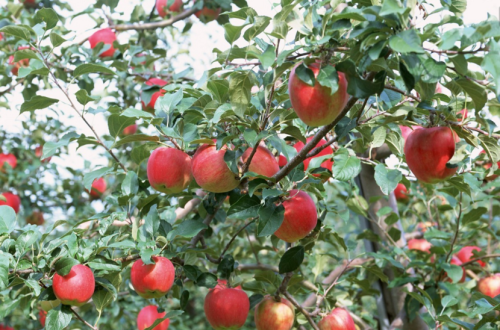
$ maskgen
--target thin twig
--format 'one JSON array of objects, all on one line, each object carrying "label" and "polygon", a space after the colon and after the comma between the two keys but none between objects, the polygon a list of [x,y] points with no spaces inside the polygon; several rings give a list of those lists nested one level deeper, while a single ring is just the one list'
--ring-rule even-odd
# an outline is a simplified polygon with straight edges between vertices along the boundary
[{"label": "thin twig", "polygon": [[457,221],[456,228],[455,232],[454,237],[451,244],[450,251],[449,251],[445,260],[447,261],[445,262],[449,262],[450,259],[453,251],[453,248],[455,244],[459,234],[460,222],[460,220],[462,212],[462,200],[463,194],[464,193],[460,192],[459,209],[459,213],[457,217]]},{"label": "thin twig", "polygon": [[314,321],[311,316],[295,299],[288,291],[285,291],[284,294],[285,296],[296,308],[298,310],[303,314],[309,323],[312,327],[312,328],[316,330],[320,330]]},{"label": "thin twig", "polygon": [[192,8],[185,11],[169,19],[157,22],[145,23],[121,24],[110,26],[117,31],[138,30],[147,30],[159,28],[162,28],[173,25],[175,23],[189,17],[198,11],[198,9]]},{"label": "thin twig", "polygon": [[221,262],[225,254],[233,242],[240,233],[242,231],[246,229],[250,224],[254,223],[257,219],[257,217],[256,217],[243,226],[235,233],[231,239],[227,244],[218,259],[219,263]]},{"label": "thin twig", "polygon": [[90,328],[94,330],[97,330],[97,327],[92,326],[91,324],[86,321],[72,308],[70,308],[71,312],[82,322]]}]

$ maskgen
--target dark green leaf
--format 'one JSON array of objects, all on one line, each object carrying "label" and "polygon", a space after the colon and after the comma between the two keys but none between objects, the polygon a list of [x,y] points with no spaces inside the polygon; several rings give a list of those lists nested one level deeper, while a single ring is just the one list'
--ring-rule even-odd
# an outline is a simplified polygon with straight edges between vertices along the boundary
[{"label": "dark green leaf", "polygon": [[291,248],[285,252],[285,253],[281,258],[279,264],[279,273],[284,274],[282,273],[292,272],[296,270],[302,264],[304,257],[305,251],[304,247],[299,245]]},{"label": "dark green leaf", "polygon": [[59,100],[38,95],[35,95],[29,100],[23,103],[21,107],[21,113],[28,111],[33,111],[46,108],[58,102],[59,102]]}]

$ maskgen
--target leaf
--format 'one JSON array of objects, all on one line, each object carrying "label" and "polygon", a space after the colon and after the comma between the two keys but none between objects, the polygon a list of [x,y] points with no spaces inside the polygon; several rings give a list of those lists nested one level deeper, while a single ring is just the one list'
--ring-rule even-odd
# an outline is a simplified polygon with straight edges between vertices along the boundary
[{"label": "leaf", "polygon": [[229,279],[232,272],[234,271],[235,261],[232,255],[225,255],[219,264],[217,268],[217,271],[219,275],[220,273],[220,278],[227,279]]},{"label": "leaf", "polygon": [[80,64],[74,71],[73,75],[76,77],[86,74],[93,73],[101,73],[115,75],[114,71],[102,65],[96,64]]},{"label": "leaf", "polygon": [[254,84],[253,81],[253,75],[252,71],[237,71],[232,73],[229,77],[229,96],[232,108],[236,115],[240,117],[244,117],[247,108],[250,104],[251,94],[251,89]]},{"label": "leaf", "polygon": [[110,135],[114,137],[115,138],[124,131],[123,130],[123,129],[135,123],[135,118],[126,117],[116,114],[112,114],[108,119],[108,127]]},{"label": "leaf", "polygon": [[71,313],[70,306],[61,305],[61,307],[50,310],[47,315],[45,325],[45,330],[61,330],[67,327],[70,323],[72,319],[73,314]]},{"label": "leaf", "polygon": [[15,244],[18,251],[23,254],[29,249],[30,249],[33,244],[37,241],[38,237],[38,236],[34,231],[30,230],[23,233],[16,239],[16,243]]},{"label": "leaf", "polygon": [[198,234],[201,230],[208,228],[202,221],[192,220],[186,220],[182,222],[168,234],[168,239],[172,240],[173,239],[177,236],[179,236],[187,238],[191,238]]},{"label": "leaf", "polygon": [[261,206],[258,212],[259,214],[259,221],[257,231],[257,236],[262,237],[272,235],[281,225],[284,219],[284,214],[285,210],[283,205],[276,206],[273,201],[269,201],[263,206]]},{"label": "leaf", "polygon": [[387,169],[384,164],[377,164],[375,167],[375,179],[377,183],[380,187],[382,192],[386,195],[388,195],[396,189],[397,185],[402,179],[402,174],[399,170],[393,169]]},{"label": "leaf", "polygon": [[57,149],[64,146],[67,146],[71,140],[73,140],[79,137],[80,135],[74,132],[71,132],[66,134],[57,142],[46,141],[44,145],[43,146],[43,152],[42,159],[48,158],[52,156],[56,153]]},{"label": "leaf", "polygon": [[403,79],[406,89],[410,94],[415,87],[415,83],[416,79],[408,69],[402,60],[399,64],[400,73]]},{"label": "leaf", "polygon": [[421,45],[422,43],[418,34],[415,29],[408,29],[410,30],[405,30],[389,38],[389,45],[394,51],[399,52],[403,54],[410,53],[424,53],[424,50]]},{"label": "leaf", "polygon": [[29,42],[31,38],[31,34],[29,30],[27,28],[20,26],[12,25],[8,25],[0,29],[0,32],[2,32],[24,40]]},{"label": "leaf", "polygon": [[46,108],[58,102],[59,102],[59,100],[38,95],[34,95],[30,100],[24,102],[21,106],[21,113],[28,111],[32,111]]},{"label": "leaf", "polygon": [[58,34],[52,31],[50,34],[50,40],[54,48],[59,46],[65,42],[66,40]]},{"label": "leaf", "polygon": [[334,157],[334,162],[332,170],[333,176],[336,179],[342,181],[346,181],[350,180],[358,175],[361,171],[361,163],[359,159],[355,155],[351,155],[346,148],[341,148],[335,152]]},{"label": "leaf", "polygon": [[173,93],[169,93],[165,94],[155,102],[155,110],[161,111],[162,112],[168,115],[172,113],[175,109],[176,106],[182,101],[183,97],[183,92],[182,88],[177,91],[178,92]]},{"label": "leaf", "polygon": [[13,208],[9,206],[3,205],[1,206],[0,207],[0,234],[10,234],[14,229],[16,225],[16,214]]},{"label": "leaf", "polygon": [[157,206],[155,203],[150,209],[144,221],[144,225],[143,227],[146,232],[150,234],[153,239],[157,236],[158,228],[159,230],[160,221],[159,216],[157,210]]},{"label": "leaf", "polygon": [[116,300],[118,296],[118,294],[117,290],[113,284],[107,279],[103,277],[96,277],[95,280],[96,284],[98,284],[104,288],[107,292],[111,294],[112,300]]},{"label": "leaf", "polygon": [[260,198],[254,195],[251,197],[248,195],[243,195],[243,196],[236,201],[236,202],[231,205],[227,213],[227,217],[234,219],[245,219],[257,216],[258,211],[261,205]]},{"label": "leaf", "polygon": [[482,216],[488,212],[487,208],[483,207],[479,207],[471,210],[467,213],[463,215],[462,219],[462,223],[465,225],[474,222],[479,221]]},{"label": "leaf", "polygon": [[257,16],[254,18],[255,22],[255,23],[245,31],[244,36],[243,36],[246,41],[250,41],[252,40],[258,35],[263,32],[269,24],[271,20],[271,18],[266,16]]},{"label": "leaf", "polygon": [[235,26],[229,23],[227,23],[223,25],[225,32],[224,36],[227,42],[231,45],[238,39],[240,38],[242,29],[246,26],[248,25],[246,24],[245,24],[241,26]]},{"label": "leaf", "polygon": [[59,18],[56,12],[51,8],[43,8],[39,10],[38,10],[34,16],[34,22],[38,24],[38,23],[45,22],[46,24],[46,28],[44,29],[48,30],[54,28],[57,24],[59,20]]},{"label": "leaf", "polygon": [[381,147],[384,143],[387,135],[387,131],[386,127],[382,126],[379,126],[373,133],[373,140],[371,144],[372,149],[373,148],[376,148]]},{"label": "leaf", "polygon": [[24,59],[34,59],[40,61],[40,59],[35,52],[29,49],[24,49],[20,50],[17,50],[14,55],[14,61],[16,62],[20,61]]},{"label": "leaf", "polygon": [[291,248],[285,252],[285,253],[281,258],[279,264],[279,273],[283,274],[284,273],[292,272],[299,268],[302,263],[304,259],[305,250],[303,246],[299,245]]},{"label": "leaf", "polygon": [[102,167],[90,172],[85,174],[83,180],[84,188],[90,191],[92,183],[97,179],[102,177],[109,173],[113,172],[113,167]]},{"label": "leaf", "polygon": [[147,112],[133,108],[128,108],[120,114],[120,116],[129,117],[139,119],[139,118],[150,119],[154,118],[155,117],[151,114]]},{"label": "leaf", "polygon": [[211,273],[206,272],[201,274],[200,274],[197,279],[196,282],[197,285],[202,287],[213,288],[217,285],[217,276]]},{"label": "leaf", "polygon": [[266,49],[265,50],[262,54],[257,55],[264,69],[266,70],[275,62],[276,56],[276,50],[274,46],[272,45],[267,45]]},{"label": "leaf", "polygon": [[87,90],[83,89],[82,89],[75,93],[75,97],[76,96],[78,102],[83,105],[86,105],[87,103],[99,100],[99,97],[95,96],[93,97],[88,95],[88,94]]},{"label": "leaf", "polygon": [[136,173],[132,171],[129,171],[126,175],[124,180],[123,180],[121,185],[122,193],[127,196],[132,194],[136,194],[138,192],[139,186],[138,181],[138,177]]},{"label": "leaf", "polygon": [[495,83],[494,86],[497,97],[500,96],[500,61],[497,60],[500,58],[500,42],[496,42],[495,40],[490,40],[489,45],[490,50],[486,53],[482,62],[481,66],[484,71],[488,73],[492,76]]},{"label": "leaf", "polygon": [[300,80],[307,84],[311,86],[315,86],[315,77],[314,72],[303,63],[302,63],[295,67],[295,73]]},{"label": "leaf", "polygon": [[57,273],[61,276],[65,276],[69,274],[73,266],[80,264],[77,260],[72,258],[67,257],[63,257],[55,262],[54,267]]},{"label": "leaf", "polygon": [[[9,260],[8,255],[2,252],[0,254],[0,290],[4,290],[9,285],[9,281],[8,277],[9,273]],[[0,208],[0,216],[1,214],[2,210]]]},{"label": "leaf", "polygon": [[403,4],[402,4],[400,0],[384,0],[382,7],[379,13],[379,15],[383,16],[393,14],[402,14],[405,12],[405,8]]},{"label": "leaf", "polygon": [[332,65],[328,65],[326,66],[321,68],[316,79],[320,85],[330,88],[330,94],[332,95],[337,92],[338,88],[338,83],[339,79],[338,74],[335,68],[336,67],[330,66]]},{"label": "leaf", "polygon": [[463,90],[466,93],[472,98],[474,104],[474,108],[478,111],[482,110],[487,101],[487,96],[486,89],[482,86],[475,82],[465,78],[461,78],[455,81]]}]

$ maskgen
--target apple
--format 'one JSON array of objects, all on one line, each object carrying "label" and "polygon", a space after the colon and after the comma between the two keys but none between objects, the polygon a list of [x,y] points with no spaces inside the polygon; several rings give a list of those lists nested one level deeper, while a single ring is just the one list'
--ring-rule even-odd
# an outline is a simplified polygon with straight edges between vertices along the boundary
[{"label": "apple", "polygon": [[[150,112],[154,112],[155,104],[158,98],[165,94],[166,92],[165,90],[161,89],[160,90],[152,94],[151,98],[148,104],[146,105],[143,100],[141,101],[143,109],[144,110]],[[151,78],[144,83],[148,86],[157,86],[162,87],[168,84],[168,82],[164,80],[156,78]]]},{"label": "apple", "polygon": [[317,325],[320,330],[356,330],[355,324],[353,320],[348,311],[342,308],[334,308],[332,312],[323,318]]},{"label": "apple", "polygon": [[90,194],[91,198],[98,199],[102,196],[105,191],[107,187],[107,184],[103,177],[98,179],[94,180],[91,186],[91,189]]},{"label": "apple", "polygon": [[147,265],[143,263],[142,258],[135,261],[132,267],[131,274],[131,282],[136,292],[142,297],[146,299],[159,298],[165,295],[172,287],[175,277],[175,268],[169,259],[159,256],[151,257],[155,263]]},{"label": "apple", "polygon": [[279,167],[284,167],[287,163],[288,162],[286,157],[283,155],[279,155],[278,163]]},{"label": "apple", "polygon": [[[35,149],[35,156],[39,158],[41,158],[43,154],[43,146],[37,146]],[[49,158],[41,159],[42,164],[43,163],[49,163],[52,157],[47,157]]]},{"label": "apple", "polygon": [[12,207],[16,214],[18,213],[20,209],[21,201],[18,195],[9,192],[5,192],[1,194],[5,197],[6,201],[0,200],[0,206],[2,205],[6,205]]},{"label": "apple", "polygon": [[287,299],[282,297],[280,302],[275,300],[275,298],[268,295],[260,303],[255,306],[254,317],[256,328],[258,330],[289,330],[293,327],[295,315],[294,307]]},{"label": "apple", "polygon": [[415,130],[422,128],[421,126],[414,126],[410,127],[406,126],[399,126],[404,141],[406,141],[407,137]]},{"label": "apple", "polygon": [[407,243],[408,248],[411,250],[416,250],[424,252],[430,254],[430,249],[432,246],[432,244],[425,239],[410,239]]},{"label": "apple", "polygon": [[395,190],[394,189],[394,194],[397,201],[406,202],[409,200],[409,196],[407,195],[408,191],[405,185],[401,183],[398,183],[398,184]]},{"label": "apple", "polygon": [[465,108],[463,109],[457,113],[457,121],[460,122],[464,120],[468,117],[468,109]]},{"label": "apple", "polygon": [[[156,320],[164,318],[167,312],[159,313],[157,307],[158,306],[150,305],[141,309],[137,317],[137,322],[138,330],[143,330],[148,328],[153,325]],[[163,321],[153,328],[153,330],[167,330],[169,326],[170,321],[168,318]]]},{"label": "apple", "polygon": [[453,156],[455,152],[455,133],[448,127],[435,127],[431,128],[423,128],[413,131],[407,138],[404,148],[404,152],[408,166],[418,180],[427,183],[436,183],[444,180],[454,175],[457,171],[458,167],[448,167],[447,163]]},{"label": "apple", "polygon": [[[452,265],[460,266],[462,265],[462,261],[457,257],[455,256],[454,255],[450,261],[451,266]],[[462,271],[463,273],[462,277],[459,281],[459,283],[464,283],[466,279],[466,274],[465,269],[466,268],[462,267]],[[448,277],[446,272],[445,271],[446,276],[445,278],[447,282],[452,282],[450,278]]]},{"label": "apple", "polygon": [[40,309],[39,312],[39,320],[43,328],[44,326],[45,328],[45,323],[47,315],[47,312],[42,309]]},{"label": "apple", "polygon": [[0,153],[0,171],[5,173],[6,172],[6,168],[5,164],[8,164],[13,170],[17,165],[17,159],[15,155],[10,153],[6,154],[4,153]]},{"label": "apple", "polygon": [[191,180],[191,159],[187,154],[180,150],[168,147],[161,147],[154,150],[148,160],[147,167],[147,174],[150,184],[155,190],[169,194],[182,192],[183,190],[187,188]]},{"label": "apple", "polygon": [[136,133],[138,129],[138,125],[137,124],[133,124],[133,125],[128,126],[123,129],[123,135],[132,135]]},{"label": "apple", "polygon": [[[333,147],[332,149],[330,145],[324,149],[318,154],[312,157],[306,158],[303,162],[304,166],[304,170],[307,170],[309,164],[313,158],[320,157],[328,155],[332,155],[334,154]],[[330,170],[328,171],[332,171],[333,163],[334,163],[332,159],[328,159],[324,161],[323,161],[321,165],[321,167]],[[302,150],[305,145],[303,142],[300,141],[294,144],[294,147],[299,153],[301,149]],[[324,139],[323,139],[319,141],[315,147],[319,147],[327,143]],[[310,137],[305,140],[308,142],[314,138]]]},{"label": "apple", "polygon": [[156,8],[160,17],[164,18],[168,13],[173,12],[177,12],[181,11],[182,5],[183,5],[182,0],[174,0],[172,4],[167,9],[167,4],[170,0],[156,0]]},{"label": "apple", "polygon": [[[464,263],[469,261],[475,259],[473,255],[473,251],[478,251],[479,253],[482,249],[476,246],[465,246],[455,255]],[[477,262],[481,267],[485,267],[486,263],[482,260],[478,260]]]},{"label": "apple", "polygon": [[66,276],[62,276],[56,273],[53,278],[53,288],[55,296],[60,300],[61,304],[73,306],[81,306],[88,302],[94,293],[95,285],[95,281],[93,272],[89,267],[79,264],[73,266],[70,271]]},{"label": "apple", "polygon": [[[266,147],[259,145],[252,159],[249,167],[249,171],[261,175],[268,177],[271,177],[279,171],[279,166],[274,156]],[[253,148],[248,148],[243,154],[241,158],[242,162],[246,163],[249,157],[253,150]]]},{"label": "apple", "polygon": [[89,40],[91,49],[94,49],[98,44],[102,42],[106,45],[110,45],[110,48],[100,54],[99,57],[109,57],[113,56],[116,50],[113,46],[113,42],[117,40],[116,34],[109,28],[105,28],[95,32],[95,33],[90,36],[88,40]]},{"label": "apple", "polygon": [[204,144],[198,148],[192,159],[191,166],[191,172],[198,185],[206,191],[218,193],[227,192],[234,189],[240,184],[236,174],[232,172],[224,161],[224,155],[226,151],[225,145],[222,149],[217,150],[215,145]]},{"label": "apple", "polygon": [[[290,74],[288,88],[291,103],[294,110],[300,119],[306,124],[312,127],[324,126],[333,122],[343,110],[348,100],[347,87],[347,82],[344,73],[338,71],[338,89],[332,96],[330,87],[321,86],[317,80],[314,86],[310,86],[299,78],[295,72],[297,67],[303,64],[299,63],[292,69]],[[308,66],[313,72],[316,78],[320,71],[320,63],[313,63]]]},{"label": "apple", "polygon": [[44,217],[42,212],[38,211],[33,211],[33,212],[30,216],[26,218],[26,222],[29,224],[37,225],[40,226],[44,224]]},{"label": "apple", "polygon": [[291,190],[288,198],[283,203],[285,210],[283,223],[274,234],[279,238],[289,243],[295,242],[305,237],[316,227],[317,221],[317,211],[316,206],[312,198],[305,192],[298,190]]},{"label": "apple", "polygon": [[0,324],[0,330],[14,330],[14,328],[8,326],[3,324]]},{"label": "apple", "polygon": [[439,83],[437,83],[435,90],[435,92],[436,94],[441,93],[443,93],[443,86]]},{"label": "apple", "polygon": [[[29,65],[30,60],[29,58],[23,59],[17,62],[14,62],[14,55],[10,55],[12,56],[9,56],[8,63],[9,65],[13,65],[13,67],[11,70],[12,74],[17,76],[19,68],[24,67],[28,67]],[[30,49],[30,47],[28,46],[22,46],[18,47],[18,50]]]},{"label": "apple", "polygon": [[[495,179],[499,176],[495,174],[492,175],[485,178],[486,181],[490,181]],[[483,164],[483,168],[488,169],[490,169],[492,167],[492,163],[490,162]],[[486,154],[486,151],[482,149],[481,154]],[[496,163],[500,169],[500,161]],[[1,163],[1,159],[0,161]]]},{"label": "apple", "polygon": [[500,273],[497,273],[490,276],[480,279],[478,283],[478,290],[483,294],[493,298],[500,294]]},{"label": "apple", "polygon": [[216,330],[236,330],[241,328],[244,324],[249,313],[250,305],[249,299],[246,293],[239,288],[229,288],[226,281],[219,281],[215,288],[210,289],[204,301],[204,309],[206,318],[212,327]]},{"label": "apple", "polygon": [[19,0],[20,3],[25,4],[23,5],[27,8],[36,8],[37,4],[36,0]]},{"label": "apple", "polygon": [[[195,16],[199,18],[203,23],[207,23],[211,21],[216,20],[219,16],[221,12],[221,8],[214,8],[202,7],[204,8],[200,10],[195,13]],[[194,0],[194,3],[198,2],[196,1],[198,0]]]}]

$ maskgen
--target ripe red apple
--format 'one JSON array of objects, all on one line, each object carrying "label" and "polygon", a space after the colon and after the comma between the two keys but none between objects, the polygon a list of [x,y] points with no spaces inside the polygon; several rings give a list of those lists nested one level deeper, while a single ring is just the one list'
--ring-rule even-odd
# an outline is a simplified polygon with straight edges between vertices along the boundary
[{"label": "ripe red apple", "polygon": [[448,127],[435,127],[431,128],[423,128],[413,131],[408,137],[405,144],[404,151],[406,157],[406,161],[410,169],[416,177],[418,179],[426,183],[436,183],[446,179],[454,175],[458,169],[457,167],[451,168],[447,166],[448,161],[452,158],[455,152],[455,133]]},{"label": "ripe red apple", "polygon": [[[469,261],[475,259],[473,255],[473,251],[478,251],[479,253],[482,249],[476,246],[465,246],[455,255],[464,263]],[[486,263],[482,260],[478,260],[477,262],[481,267],[485,267]]]},{"label": "ripe red apple", "polygon": [[285,209],[284,219],[282,224],[274,234],[279,238],[289,243],[295,242],[305,237],[316,227],[317,221],[317,213],[316,206],[312,198],[305,192],[297,190],[291,190],[288,199],[283,202],[283,205]]},{"label": "ripe red apple", "polygon": [[166,15],[172,12],[180,12],[182,8],[183,2],[182,4],[182,0],[174,0],[173,4],[169,7],[167,9],[167,4],[169,0],[156,0],[156,8],[160,17],[164,18]]},{"label": "ripe red apple", "polygon": [[254,317],[257,330],[289,330],[293,327],[295,315],[294,307],[286,298],[282,297],[280,302],[276,301],[274,297],[266,296],[260,303],[255,306]]},{"label": "ripe red apple", "polygon": [[79,264],[72,267],[69,273],[65,276],[61,276],[56,273],[53,278],[53,288],[55,296],[60,300],[61,304],[75,306],[81,306],[88,302],[94,293],[95,285],[95,281],[93,272],[89,267]]},{"label": "ripe red apple", "polygon": [[[324,149],[318,154],[312,157],[306,158],[303,162],[304,166],[304,170],[307,170],[309,164],[313,158],[320,157],[328,155],[333,155],[334,153],[333,149],[329,146]],[[328,171],[332,171],[333,163],[334,163],[332,159],[328,159],[324,161],[323,161],[321,165],[321,167],[330,170]],[[300,141],[294,144],[294,147],[299,153],[301,149],[302,150],[305,145],[303,142]],[[319,147],[327,143],[324,139],[323,139],[319,141],[315,147]],[[310,137],[305,140],[308,142],[314,138]]]},{"label": "ripe red apple", "polygon": [[493,298],[500,294],[500,273],[496,273],[496,274],[481,279],[478,283],[478,290],[485,295],[486,295]]},{"label": "ripe red apple", "polygon": [[[279,171],[279,166],[274,156],[266,147],[259,145],[252,159],[249,167],[249,171],[257,174],[266,176],[271,177]],[[246,163],[249,157],[252,152],[253,148],[248,148],[243,154],[241,158],[242,162]]]},{"label": "ripe red apple", "polygon": [[102,42],[106,45],[110,45],[110,48],[100,54],[99,57],[109,57],[113,56],[116,50],[113,46],[113,42],[117,40],[116,34],[109,28],[105,28],[97,31],[89,37],[88,41],[89,39],[91,49],[94,49],[98,44]]},{"label": "ripe red apple", "polygon": [[[156,320],[164,318],[167,312],[159,313],[157,307],[158,306],[150,305],[143,308],[139,313],[137,317],[137,322],[138,330],[143,330],[153,325]],[[153,328],[153,330],[167,330],[169,326],[170,321],[168,318],[163,321]]]},{"label": "ripe red apple", "polygon": [[33,211],[33,213],[29,216],[26,218],[26,222],[29,224],[37,225],[40,226],[44,224],[44,217],[42,212],[38,211]]},{"label": "ripe red apple", "polygon": [[399,127],[401,131],[402,136],[405,142],[409,134],[411,133],[415,130],[422,128],[421,126],[414,126],[410,127],[406,126],[399,126]]},{"label": "ripe red apple", "polygon": [[[338,71],[338,89],[332,96],[330,88],[322,86],[316,80],[314,86],[310,86],[303,81],[296,75],[295,70],[302,63],[298,63],[292,70],[290,74],[288,89],[291,103],[294,110],[300,119],[306,124],[313,127],[323,126],[331,123],[341,112],[345,106],[348,100],[347,87],[347,82],[344,73]],[[320,63],[313,63],[308,66],[313,72],[316,78],[320,70]]]},{"label": "ripe red apple", "polygon": [[[461,266],[462,264],[461,260],[457,257],[455,256],[454,255],[450,261],[451,266],[452,265]],[[466,268],[462,267],[462,273],[463,273],[462,277],[459,281],[459,283],[464,283],[466,279],[466,274],[465,269]],[[448,277],[446,271],[445,273],[446,277],[445,278],[446,281],[451,282],[452,282],[450,278]]]},{"label": "ripe red apple", "polygon": [[95,180],[94,181],[91,186],[90,196],[95,199],[97,199],[101,197],[105,191],[107,187],[107,184],[103,177]]},{"label": "ripe red apple", "polygon": [[[35,149],[35,156],[39,158],[41,158],[43,154],[43,146],[37,146]],[[42,164],[43,163],[49,163],[52,157],[47,157],[49,158],[41,159]]]},{"label": "ripe red apple", "polygon": [[398,183],[398,184],[395,190],[394,189],[394,194],[397,201],[406,202],[409,200],[409,196],[407,195],[408,191],[405,185],[401,183]]},{"label": "ripe red apple", "polygon": [[19,0],[20,3],[25,4],[23,5],[27,8],[36,8],[37,4],[36,0]]},{"label": "ripe red apple", "polygon": [[5,205],[9,206],[14,209],[14,210],[16,214],[18,213],[20,209],[21,201],[18,195],[9,192],[5,192],[1,194],[5,197],[6,201],[0,200],[0,207],[1,205]]},{"label": "ripe red apple", "polygon": [[[143,100],[141,101],[143,109],[144,110],[149,112],[153,112],[157,99],[166,93],[166,91],[162,89],[160,89],[160,90],[152,94],[151,98],[148,104],[146,105]],[[145,82],[146,85],[151,86],[157,86],[162,87],[168,84],[168,82],[164,80],[156,78],[152,78]]]},{"label": "ripe red apple", "polygon": [[175,277],[175,268],[169,259],[159,256],[151,257],[156,264],[145,265],[141,259],[134,262],[131,272],[131,282],[136,292],[142,297],[146,299],[159,298],[165,295],[172,287]]},{"label": "ripe red apple", "polygon": [[332,312],[322,319],[317,325],[320,330],[356,330],[354,322],[348,311],[342,308],[335,308]]},{"label": "ripe red apple", "polygon": [[249,312],[250,304],[249,298],[245,292],[238,288],[228,288],[226,283],[223,281],[219,281],[216,287],[210,290],[205,299],[204,305],[204,309],[206,317],[211,326],[216,330],[227,330],[231,329],[236,330],[243,326],[247,318]]},{"label": "ripe red apple", "polygon": [[155,149],[148,160],[147,167],[147,173],[150,184],[155,190],[169,194],[182,192],[183,190],[187,188],[191,180],[191,159],[187,154],[180,150],[174,148],[164,147]]},{"label": "ripe red apple", "polygon": [[[24,67],[28,67],[29,65],[30,59],[23,59],[17,62],[14,62],[14,55],[10,55],[12,56],[9,56],[8,63],[9,65],[13,65],[13,67],[11,70],[12,74],[17,76],[19,68]],[[18,46],[18,50],[28,49],[31,47],[27,46],[20,46],[19,48]]]},{"label": "ripe red apple", "polygon": [[123,135],[132,135],[136,133],[138,129],[138,125],[137,124],[133,124],[133,125],[128,126],[123,129]]},{"label": "ripe red apple", "polygon": [[226,151],[226,146],[219,150],[217,150],[215,145],[204,144],[198,148],[192,159],[191,166],[192,174],[199,186],[205,190],[212,192],[219,193],[231,191],[239,185],[239,181],[236,174],[232,172],[224,161],[224,155]]},{"label": "ripe red apple", "polygon": [[418,250],[430,254],[430,249],[432,246],[432,244],[425,239],[410,239],[407,243],[408,248],[411,250]]},{"label": "ripe red apple", "polygon": [[0,324],[0,330],[14,330],[14,328],[8,326],[3,324]]},{"label": "ripe red apple", "polygon": [[39,312],[39,320],[43,328],[44,327],[45,327],[46,318],[47,316],[47,312],[42,309],[40,309]]},{"label": "ripe red apple", "polygon": [[9,164],[13,170],[17,165],[17,160],[16,156],[10,153],[9,154],[1,153],[0,154],[0,171],[5,173],[6,172],[6,168],[5,164]]},{"label": "ripe red apple", "polygon": [[279,167],[284,167],[287,163],[288,162],[286,157],[283,155],[279,155],[278,163]]},{"label": "ripe red apple", "polygon": [[[221,8],[213,8],[203,7],[203,9],[196,12],[195,16],[199,18],[202,22],[207,23],[211,21],[216,20],[219,16],[221,12]],[[198,0],[194,0],[194,3],[198,2],[196,1]]]}]

